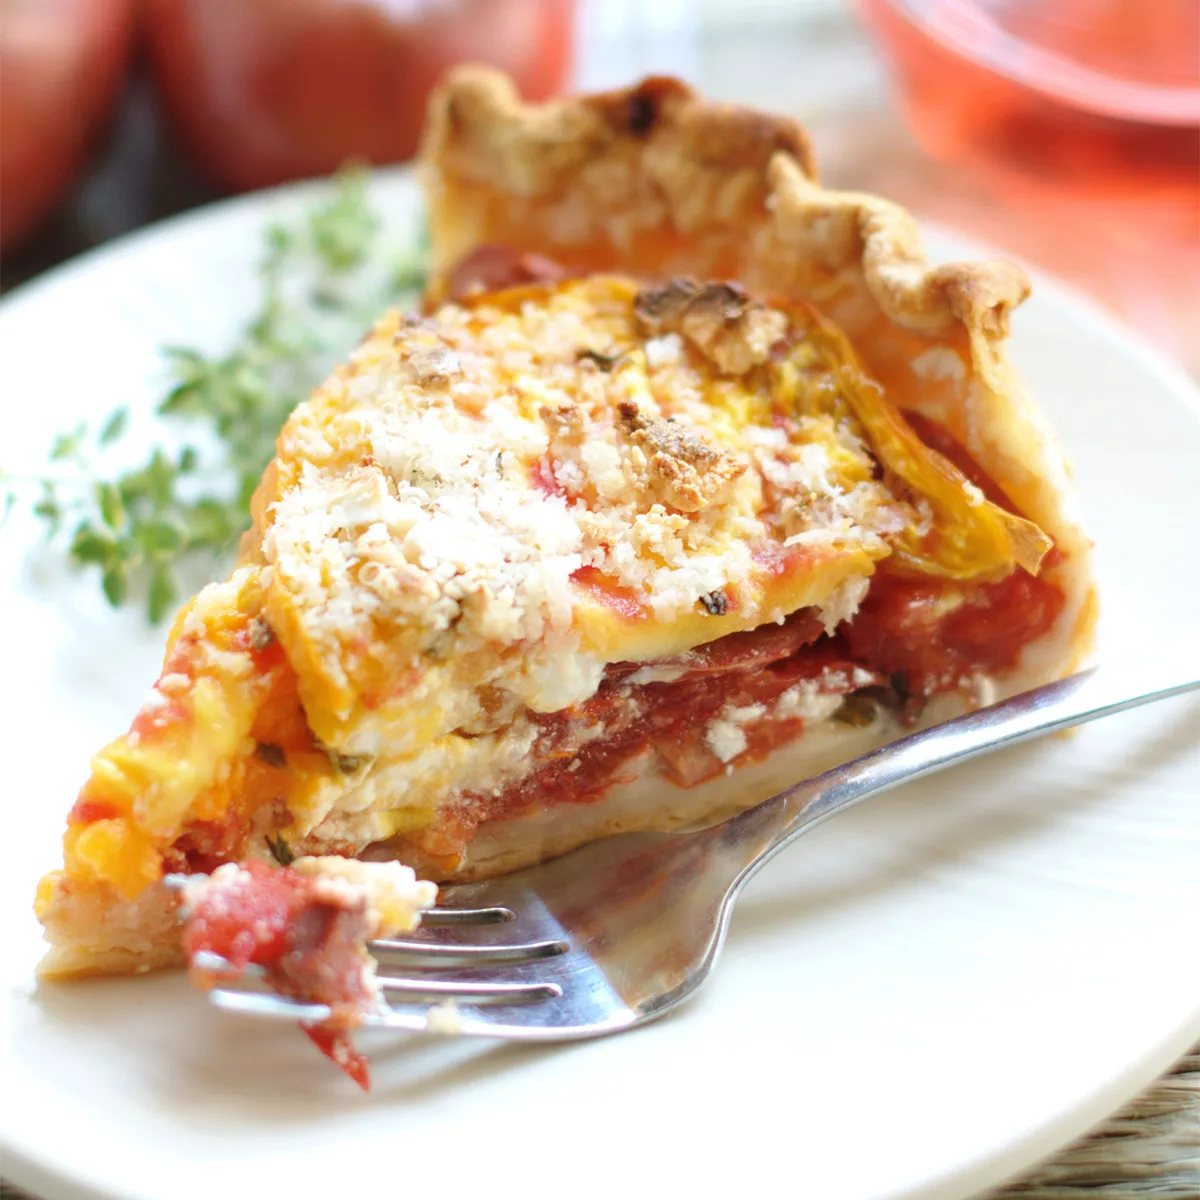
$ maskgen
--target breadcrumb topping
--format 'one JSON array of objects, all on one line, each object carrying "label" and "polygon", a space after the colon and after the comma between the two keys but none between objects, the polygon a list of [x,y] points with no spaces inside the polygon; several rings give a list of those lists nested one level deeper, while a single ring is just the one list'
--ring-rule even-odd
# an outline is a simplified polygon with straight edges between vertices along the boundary
[{"label": "breadcrumb topping", "polygon": [[788,326],[787,316],[751,298],[739,284],[726,282],[698,285],[689,279],[675,279],[664,286],[642,291],[635,302],[635,310],[640,326],[654,334],[677,332],[685,337],[725,374],[742,374],[767,361],[774,346],[783,338]]},{"label": "breadcrumb topping", "polygon": [[622,401],[618,407],[621,426],[632,444],[643,451],[652,483],[663,503],[681,512],[692,513],[706,507],[746,470],[746,464],[738,461],[732,454],[715,449],[686,427],[671,418],[646,418],[633,401]]},{"label": "breadcrumb topping", "polygon": [[[300,675],[305,707],[322,742],[350,754],[411,754],[483,719],[485,690],[493,728],[525,707],[551,712],[594,694],[611,652],[594,648],[581,624],[580,571],[590,569],[650,620],[663,624],[697,612],[710,620],[697,641],[784,615],[798,604],[829,603],[829,624],[851,617],[873,560],[887,554],[886,534],[915,519],[912,509],[889,493],[851,416],[826,400],[831,390],[786,314],[752,299],[737,285],[678,282],[650,291],[623,276],[595,277],[474,297],[422,317],[387,316],[339,373],[291,418],[280,438],[277,486],[262,535],[268,617]],[[860,552],[862,565],[847,583],[845,568],[822,593],[817,576],[803,600],[753,609],[771,580],[766,558],[808,550]]]},{"label": "breadcrumb topping", "polygon": [[291,868],[316,880],[314,896],[337,907],[365,906],[373,936],[385,936],[414,929],[419,923],[421,912],[437,901],[437,886],[431,882],[417,879],[412,869],[397,862],[367,862],[335,855],[298,857]]}]

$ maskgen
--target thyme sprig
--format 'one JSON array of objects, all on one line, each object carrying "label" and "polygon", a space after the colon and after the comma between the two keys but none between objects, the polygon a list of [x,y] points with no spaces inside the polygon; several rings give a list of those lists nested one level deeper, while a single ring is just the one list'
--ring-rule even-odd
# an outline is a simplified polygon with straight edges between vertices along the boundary
[{"label": "thyme sprig", "polygon": [[57,436],[49,450],[51,470],[36,477],[0,474],[0,511],[6,516],[26,493],[50,543],[62,547],[75,565],[95,571],[108,602],[115,607],[138,600],[153,623],[162,620],[180,596],[179,569],[194,560],[211,576],[249,523],[249,500],[274,452],[275,440],[285,420],[387,305],[411,303],[424,283],[423,247],[398,254],[388,249],[380,219],[368,201],[365,175],[351,170],[338,177],[333,195],[290,224],[269,224],[260,269],[261,303],[229,351],[216,357],[190,347],[171,346],[163,350],[170,388],[155,409],[163,442],[127,470],[105,466],[130,427],[130,411],[122,406],[93,427],[84,422]]}]

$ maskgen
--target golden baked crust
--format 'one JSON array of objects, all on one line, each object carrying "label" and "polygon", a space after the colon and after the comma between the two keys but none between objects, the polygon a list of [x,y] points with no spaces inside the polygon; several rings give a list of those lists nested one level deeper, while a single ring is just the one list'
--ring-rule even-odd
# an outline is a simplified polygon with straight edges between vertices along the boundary
[{"label": "golden baked crust", "polygon": [[453,267],[478,247],[494,242],[555,260],[570,270],[628,270],[650,278],[734,279],[754,294],[804,299],[839,326],[893,403],[937,420],[1005,490],[1021,512],[1052,536],[1063,557],[1049,574],[1068,596],[1056,628],[1029,648],[1004,686],[1010,692],[1071,671],[1091,654],[1096,616],[1090,542],[1081,526],[1063,457],[1044,418],[1027,395],[1006,354],[1011,312],[1030,292],[1022,270],[1006,262],[930,264],[924,256],[917,224],[903,208],[880,197],[825,189],[818,181],[807,138],[797,123],[737,106],[707,102],[678,80],[651,78],[631,88],[532,105],[523,103],[507,76],[489,68],[463,65],[450,73],[432,98],[422,150],[421,177],[429,199],[434,298],[445,294]]},{"label": "golden baked crust", "polygon": [[707,102],[678,80],[651,78],[629,89],[526,106],[506,75],[488,68],[468,66],[451,71],[431,100],[420,169],[429,196],[434,271],[446,272],[475,246],[511,230],[521,235],[512,244],[593,269],[634,266],[627,256],[644,241],[651,256],[643,273],[663,278],[689,272],[701,278],[733,278],[755,290],[824,299],[823,310],[853,336],[854,327],[826,305],[858,273],[880,312],[906,329],[926,335],[944,335],[955,321],[994,340],[1006,336],[1008,312],[1025,298],[1030,286],[1022,270],[1006,262],[927,265],[914,221],[901,207],[878,197],[821,188],[806,137],[796,122],[741,107]]},{"label": "golden baked crust", "polygon": [[129,973],[179,965],[183,960],[175,896],[162,883],[151,885],[130,900],[116,895],[110,885],[64,879],[40,914],[50,946],[37,971],[43,978],[78,978]]}]

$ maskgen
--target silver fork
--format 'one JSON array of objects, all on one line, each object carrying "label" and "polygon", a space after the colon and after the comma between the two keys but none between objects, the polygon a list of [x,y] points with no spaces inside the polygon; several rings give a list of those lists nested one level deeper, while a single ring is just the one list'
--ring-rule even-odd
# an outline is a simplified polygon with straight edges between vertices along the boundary
[{"label": "silver fork", "polygon": [[[1133,690],[1105,669],[1086,671],[910,735],[781,792],[721,824],[682,834],[636,833],[608,838],[526,871],[487,881],[443,889],[448,906],[428,911],[417,938],[372,942],[388,1004],[365,1024],[395,1029],[532,1040],[580,1039],[624,1030],[661,1016],[694,994],[717,963],[735,900],[749,878],[781,849],[826,819],[882,791],[989,751],[1200,687],[1200,661],[1175,661],[1165,686]],[[313,1023],[328,1017],[328,1009],[254,990],[248,978],[209,993],[221,1008],[273,1018]],[[466,928],[470,943],[457,936]]]}]

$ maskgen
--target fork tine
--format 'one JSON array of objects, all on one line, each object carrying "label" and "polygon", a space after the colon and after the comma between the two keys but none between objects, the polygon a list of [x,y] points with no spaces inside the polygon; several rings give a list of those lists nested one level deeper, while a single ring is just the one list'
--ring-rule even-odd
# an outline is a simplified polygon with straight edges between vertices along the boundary
[{"label": "fork tine", "polygon": [[[547,982],[477,982],[416,979],[382,975],[376,978],[378,987],[401,1003],[422,1003],[435,1004],[453,1000],[473,1004],[525,1004],[561,998],[563,989],[556,984]],[[225,981],[225,986],[210,989],[209,996],[222,1006],[274,1014],[281,1012],[298,1020],[324,1020],[329,1014],[329,1008],[324,1005],[296,1000],[273,993],[241,988],[239,982],[252,983],[255,978],[248,974]]]},{"label": "fork tine", "polygon": [[[490,1008],[460,1009],[443,1002],[437,1005],[406,1008],[387,1008],[383,1013],[366,1015],[363,1026],[419,1033],[432,1032],[472,1037],[538,1040],[555,1040],[564,1035],[552,1027],[514,1025],[486,1015]],[[214,989],[209,996],[216,1007],[239,1014],[309,1025],[321,1022],[330,1016],[329,1007],[297,1001],[268,993]],[[597,1027],[587,1032],[599,1033],[605,1030]],[[499,1012],[504,1012],[503,1007],[489,1006]]]},{"label": "fork tine", "polygon": [[557,984],[544,982],[518,983],[488,983],[414,979],[380,975],[376,981],[379,987],[390,994],[399,993],[398,999],[409,1002],[424,1001],[460,1000],[476,1004],[483,1003],[521,1004],[562,997],[562,989]]},{"label": "fork tine", "polygon": [[515,913],[510,909],[501,905],[475,908],[433,907],[423,911],[421,915],[421,926],[433,927],[466,924],[488,924],[508,922],[515,919]]},{"label": "fork tine", "polygon": [[[362,1019],[362,1026],[418,1033],[434,1033],[507,1040],[554,1041],[599,1036],[625,1028],[634,1023],[634,1013],[617,1010],[605,1013],[600,1019],[579,1025],[542,1024],[516,1021],[515,1017],[522,1009],[508,1009],[503,1004],[461,1008],[444,1001],[440,1004],[387,1007],[383,1012],[369,1014]],[[215,989],[209,994],[212,1003],[221,1009],[243,1015],[309,1025],[321,1023],[331,1015],[328,1007],[294,1000],[269,993]]]},{"label": "fork tine", "polygon": [[243,991],[225,988],[214,988],[209,990],[208,997],[211,1003],[225,1010],[254,1015],[288,1019],[304,1023],[318,1023],[330,1017],[331,1011],[328,1006],[294,1000],[268,992]]},{"label": "fork tine", "polygon": [[468,966],[483,967],[495,964],[512,964],[536,961],[565,953],[569,948],[566,942],[559,940],[545,940],[516,944],[484,945],[460,945],[401,939],[381,939],[368,943],[368,950],[377,955],[397,954],[416,960],[425,959],[440,967]]}]

